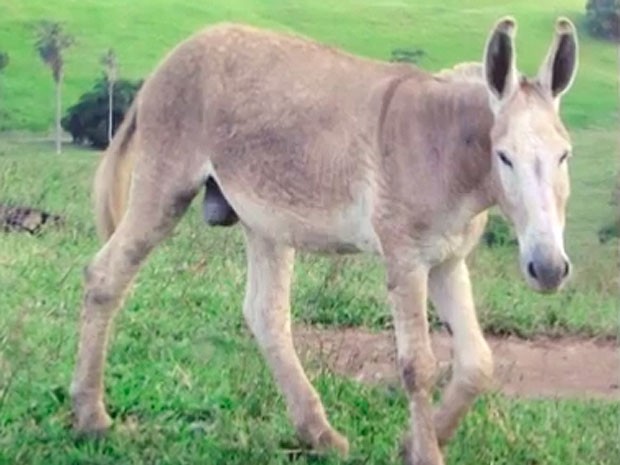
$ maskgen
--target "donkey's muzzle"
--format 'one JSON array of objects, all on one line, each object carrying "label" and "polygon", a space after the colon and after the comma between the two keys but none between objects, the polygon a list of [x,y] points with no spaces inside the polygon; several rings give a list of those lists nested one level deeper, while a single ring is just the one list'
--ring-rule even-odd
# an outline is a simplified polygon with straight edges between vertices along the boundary
[{"label": "donkey's muzzle", "polygon": [[530,278],[536,282],[538,290],[545,292],[552,292],[558,289],[570,275],[571,267],[570,262],[564,258],[554,260],[546,257],[535,257],[527,264],[527,272]]}]

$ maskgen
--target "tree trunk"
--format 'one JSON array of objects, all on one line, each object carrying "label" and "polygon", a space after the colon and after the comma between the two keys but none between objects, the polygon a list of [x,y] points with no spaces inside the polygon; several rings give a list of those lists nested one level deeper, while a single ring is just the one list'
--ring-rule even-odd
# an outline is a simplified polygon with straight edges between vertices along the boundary
[{"label": "tree trunk", "polygon": [[112,139],[113,135],[113,90],[114,83],[110,80],[108,87],[108,98],[109,96],[108,103],[108,143],[110,143]]},{"label": "tree trunk", "polygon": [[56,154],[61,154],[61,133],[62,129],[61,124],[61,94],[62,76],[61,74],[56,82],[56,112],[55,123],[56,127],[55,136]]}]

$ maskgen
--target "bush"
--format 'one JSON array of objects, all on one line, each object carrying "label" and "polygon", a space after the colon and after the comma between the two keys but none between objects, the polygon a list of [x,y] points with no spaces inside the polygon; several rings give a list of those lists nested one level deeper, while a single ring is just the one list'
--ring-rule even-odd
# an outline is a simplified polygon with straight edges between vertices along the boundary
[{"label": "bush", "polygon": [[620,42],[620,0],[588,0],[586,7],[586,23],[589,30],[592,35],[599,38],[615,40]]},{"label": "bush", "polygon": [[598,232],[598,238],[601,243],[605,243],[611,240],[620,238],[620,172],[618,175],[615,188],[612,195],[611,205],[614,206],[614,218],[610,223],[602,227]]},{"label": "bush", "polygon": [[[108,124],[108,80],[104,77],[96,81],[92,90],[81,96],[79,102],[68,109],[66,114],[61,123],[63,128],[72,135],[74,143],[85,144],[101,149],[107,148],[108,142],[107,128]],[[120,79],[115,83],[113,95],[113,132],[114,134],[124,118],[125,114],[143,82]]]},{"label": "bush", "polygon": [[9,56],[7,52],[0,51],[0,71],[1,71],[6,67],[8,66],[9,62]]},{"label": "bush", "polygon": [[614,239],[620,238],[620,219],[618,219],[613,223],[609,224],[599,229],[598,234],[599,242],[602,244],[606,243]]},{"label": "bush", "polygon": [[425,57],[426,53],[421,49],[415,48],[411,49],[407,48],[396,48],[392,50],[390,60],[392,62],[403,62],[407,63],[418,64]]},{"label": "bush", "polygon": [[489,247],[508,246],[516,246],[518,242],[509,224],[502,216],[495,214],[490,214],[488,220],[485,231],[482,238],[484,244]]}]

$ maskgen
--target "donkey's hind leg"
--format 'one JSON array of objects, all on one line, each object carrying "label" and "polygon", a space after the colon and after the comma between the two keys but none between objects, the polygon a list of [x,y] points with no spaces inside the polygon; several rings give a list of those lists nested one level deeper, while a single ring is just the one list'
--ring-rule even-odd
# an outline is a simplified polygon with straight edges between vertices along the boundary
[{"label": "donkey's hind leg", "polygon": [[135,177],[127,211],[117,228],[108,241],[98,252],[86,271],[85,294],[83,304],[77,362],[71,388],[76,430],[86,433],[97,433],[105,430],[111,421],[104,407],[103,390],[103,373],[110,322],[117,308],[121,305],[122,297],[146,256],[159,243],[170,234],[197,191],[187,187],[180,189],[173,185],[174,178],[170,176],[166,179],[155,174],[139,177]]},{"label": "donkey's hind leg", "polygon": [[255,235],[250,231],[246,231],[248,266],[247,285],[244,306],[244,315],[273,374],[278,385],[285,397],[288,409],[298,433],[302,439],[318,450],[334,449],[344,456],[348,453],[348,441],[331,427],[327,419],[321,400],[306,376],[295,350],[291,332],[290,309],[290,284],[293,268],[294,250]]}]

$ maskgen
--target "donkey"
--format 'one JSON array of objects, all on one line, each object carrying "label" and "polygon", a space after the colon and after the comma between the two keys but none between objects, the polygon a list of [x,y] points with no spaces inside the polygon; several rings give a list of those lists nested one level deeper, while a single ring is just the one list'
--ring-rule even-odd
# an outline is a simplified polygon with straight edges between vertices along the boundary
[{"label": "donkey", "polygon": [[[405,64],[392,64],[359,58],[300,37],[229,24],[208,27],[177,46],[146,81],[96,172],[94,191],[97,228],[105,243],[86,269],[78,355],[71,391],[77,431],[99,433],[111,425],[103,400],[103,373],[110,322],[138,269],[152,249],[169,235],[196,195],[207,184],[216,197],[208,197],[207,220],[231,224],[238,220],[245,234],[247,253],[247,284],[243,311],[247,322],[286,401],[290,416],[300,438],[319,450],[333,449],[346,457],[349,442],[330,425],[321,400],[305,374],[293,344],[288,302],[295,249],[332,253],[376,253],[384,263],[395,328],[399,369],[409,399],[411,431],[405,441],[405,461],[416,464],[443,464],[442,449],[477,396],[487,388],[493,372],[492,356],[477,320],[465,259],[482,235],[488,208],[497,204],[513,224],[519,239],[521,268],[528,285],[540,292],[560,290],[571,272],[562,241],[569,190],[568,157],[571,152],[570,138],[559,117],[560,98],[571,87],[577,67],[577,31],[568,19],[558,18],[549,51],[535,79],[519,75],[515,62],[516,20],[505,16],[493,26],[485,47],[482,64],[464,64],[435,75]],[[427,324],[427,299],[431,300],[452,333],[454,348],[453,375],[436,409],[430,400],[437,370]]]}]

